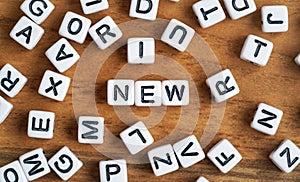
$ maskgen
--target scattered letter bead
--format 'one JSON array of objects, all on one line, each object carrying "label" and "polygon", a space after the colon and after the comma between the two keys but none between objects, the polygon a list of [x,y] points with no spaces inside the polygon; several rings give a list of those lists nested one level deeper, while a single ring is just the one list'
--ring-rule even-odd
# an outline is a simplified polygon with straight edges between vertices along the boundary
[{"label": "scattered letter bead", "polygon": [[298,54],[298,55],[295,59],[296,64],[300,66],[300,54]]},{"label": "scattered letter bead", "polygon": [[78,120],[78,139],[79,143],[92,144],[102,144],[104,141],[104,118],[102,117],[84,116],[80,116]]},{"label": "scattered letter bead", "polygon": [[222,21],[226,18],[226,16],[219,1],[220,0],[201,0],[193,5],[193,10],[198,19],[199,22],[202,28],[207,28],[218,23]]},{"label": "scattered letter bead", "polygon": [[259,105],[253,120],[250,126],[256,130],[269,135],[275,135],[276,132],[279,126],[283,113],[282,111],[266,104],[263,103],[259,104]]},{"label": "scattered letter bead", "polygon": [[19,161],[14,161],[0,168],[0,181],[3,182],[28,182],[28,181],[20,164]]},{"label": "scattered letter bead", "polygon": [[23,12],[31,19],[38,24],[39,24],[43,23],[52,12],[54,10],[55,6],[48,0],[25,0],[20,7]]},{"label": "scattered letter bead", "polygon": [[126,160],[120,159],[121,160],[116,160],[100,161],[99,163],[100,177],[100,181],[103,182],[127,182],[128,180],[127,169]]},{"label": "scattered letter bead", "polygon": [[57,152],[48,162],[49,166],[53,169],[58,176],[65,181],[69,180],[83,165],[83,164],[68,147],[65,146]]},{"label": "scattered letter bead", "polygon": [[181,106],[188,105],[189,103],[189,86],[188,81],[184,80],[166,80],[162,82],[162,101],[163,105],[170,106]]},{"label": "scattered letter bead", "polygon": [[235,20],[243,17],[252,13],[256,11],[256,5],[254,0],[223,0],[227,10],[231,18],[231,19]]},{"label": "scattered letter bead", "polygon": [[288,30],[288,8],[285,6],[264,6],[261,8],[262,24],[262,31],[265,32],[287,32]]},{"label": "scattered letter bead", "polygon": [[122,140],[131,154],[133,155],[136,154],[152,144],[154,141],[154,140],[151,134],[147,128],[141,120],[130,127],[120,133],[120,136]]},{"label": "scattered letter bead", "polygon": [[28,127],[27,132],[28,136],[34,138],[49,139],[53,138],[54,126],[55,113],[52,112],[40,111],[33,110],[29,112],[28,123]]},{"label": "scattered letter bead", "polygon": [[254,35],[248,35],[247,39],[246,39],[243,47],[241,53],[240,58],[244,60],[255,64],[261,66],[266,66],[270,57],[273,47],[273,43],[267,40],[266,40]]},{"label": "scattered letter bead", "polygon": [[98,12],[109,8],[109,5],[107,0],[80,0],[83,12],[85,13],[83,14],[90,14]]},{"label": "scattered letter bead", "polygon": [[212,148],[211,148],[207,154],[208,158],[217,166],[222,173],[226,173],[228,172],[242,160],[242,156],[240,154],[236,149],[228,140],[224,139],[223,139]]},{"label": "scattered letter bead", "polygon": [[49,70],[47,70],[44,75],[41,82],[38,93],[46,97],[59,101],[63,101],[67,93],[70,83],[70,78],[69,78],[65,76],[54,72]]},{"label": "scattered letter bead", "polygon": [[148,20],[150,20],[154,21],[156,18],[158,10],[159,0],[131,0],[131,3],[129,16],[132,17]]},{"label": "scattered letter bead", "polygon": [[238,94],[240,90],[232,74],[229,69],[226,69],[210,77],[206,80],[206,84],[208,85],[211,90],[212,95],[213,95],[216,102],[222,102]]},{"label": "scattered letter bead", "polygon": [[201,177],[198,178],[196,182],[209,182],[206,178],[201,176]]},{"label": "scattered letter bead", "polygon": [[161,95],[161,82],[159,81],[136,81],[135,84],[135,105],[138,106],[161,106],[162,102]]},{"label": "scattered letter bead", "polygon": [[113,80],[109,80],[107,84],[107,101],[109,105],[123,106],[128,105],[134,105],[134,84],[134,80],[121,80],[115,79]]},{"label": "scattered letter bead", "polygon": [[85,41],[88,31],[91,25],[91,20],[75,13],[69,11],[69,12],[66,13],[59,30],[59,34],[62,36],[81,44]]},{"label": "scattered letter bead", "polygon": [[123,34],[117,25],[114,21],[110,16],[106,16],[95,24],[89,29],[89,33],[99,48],[103,50],[107,48],[121,38]]},{"label": "scattered letter bead", "polygon": [[0,124],[4,122],[4,121],[10,113],[13,108],[13,105],[4,99],[4,98],[0,96]]},{"label": "scattered letter bead", "polygon": [[1,82],[0,86],[0,90],[10,97],[12,98],[16,96],[22,89],[25,85],[27,81],[27,78],[10,64],[7,64],[3,66],[0,72],[0,82]]},{"label": "scattered letter bead", "polygon": [[300,162],[300,149],[290,140],[284,140],[279,146],[279,147],[272,152],[269,156],[269,157],[276,166],[283,171],[283,172],[288,173],[292,172],[298,165]]},{"label": "scattered letter bead", "polygon": [[62,38],[58,41],[47,50],[45,54],[52,64],[56,67],[59,72],[63,73],[76,63],[80,58],[79,54],[76,51],[72,46],[65,38]]},{"label": "scattered letter bead", "polygon": [[166,43],[180,51],[183,52],[186,50],[193,37],[195,33],[194,29],[175,19],[172,19],[169,23],[163,34],[161,38],[162,41]]},{"label": "scattered letter bead", "polygon": [[32,181],[41,177],[49,173],[50,173],[50,169],[47,163],[47,160],[45,156],[42,148],[39,148],[22,155],[22,156],[19,157],[19,160],[22,167],[28,180],[28,181]]},{"label": "scattered letter bead", "polygon": [[199,162],[205,158],[205,155],[197,139],[194,135],[191,135],[181,140],[173,145],[174,152],[175,152],[178,159],[181,164],[184,168],[187,168]]},{"label": "scattered letter bead", "polygon": [[148,152],[148,157],[153,171],[156,176],[160,176],[170,173],[179,169],[179,167],[175,154],[173,150],[172,145],[168,144],[170,145],[166,145],[155,148]]},{"label": "scattered letter bead", "polygon": [[130,64],[153,64],[155,60],[155,42],[153,38],[131,38],[129,39],[128,40],[127,48],[128,62]]},{"label": "scattered letter bead", "polygon": [[35,47],[42,37],[44,33],[44,30],[38,25],[25,16],[24,16],[20,18],[20,19],[11,31],[10,33],[10,37],[24,47],[29,50],[31,50]]}]

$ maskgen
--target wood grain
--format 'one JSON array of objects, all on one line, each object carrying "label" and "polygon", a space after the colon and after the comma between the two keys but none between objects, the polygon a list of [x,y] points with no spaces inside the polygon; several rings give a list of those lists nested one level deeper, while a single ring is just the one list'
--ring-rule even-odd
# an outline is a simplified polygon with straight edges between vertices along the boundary
[{"label": "wood grain", "polygon": [[[149,164],[128,164],[129,181],[194,181],[201,175],[206,177],[211,181],[300,181],[300,167],[297,167],[291,174],[283,174],[268,158],[269,153],[279,145],[283,139],[291,139],[300,147],[299,129],[300,103],[299,85],[300,81],[300,68],[294,63],[293,59],[300,51],[299,47],[300,37],[300,1],[296,0],[263,0],[255,1],[259,10],[264,5],[287,5],[289,10],[290,28],[287,33],[266,34],[261,31],[260,22],[260,10],[239,20],[234,21],[229,18],[222,22],[208,29],[201,29],[191,9],[196,0],[183,0],[177,4],[167,1],[160,1],[158,18],[168,19],[175,18],[194,28],[211,47],[218,59],[223,69],[229,68],[235,77],[241,90],[240,94],[227,101],[226,110],[221,126],[213,140],[204,150],[206,152],[221,139],[226,138],[242,153],[243,159],[232,171],[224,175],[207,159],[187,169],[181,168],[176,172],[160,177],[155,177]],[[64,102],[56,102],[38,95],[37,91],[43,74],[48,69],[56,71],[44,55],[45,51],[55,42],[59,39],[58,30],[64,15],[67,11],[72,11],[83,15],[79,1],[69,0],[52,0],[56,7],[53,13],[42,25],[45,30],[45,35],[34,50],[28,51],[9,38],[9,33],[14,25],[23,14],[19,8],[23,0],[13,0],[9,1],[0,0],[0,67],[9,62],[28,78],[28,82],[19,95],[12,99],[0,94],[14,104],[14,109],[7,119],[0,127],[0,167],[15,160],[22,154],[39,147],[44,149],[48,159],[63,146],[67,145],[84,163],[83,167],[70,181],[90,182],[99,181],[98,162],[109,159],[92,146],[79,144],[77,140],[77,125],[72,103],[72,89],[71,87]],[[209,90],[205,84],[206,75],[196,61],[187,53],[180,53],[157,40],[157,54],[173,58],[189,73],[197,88],[200,101],[200,115],[193,133],[200,139],[210,114],[211,98]],[[118,71],[126,62],[126,47],[122,47],[111,56],[103,66],[96,81],[95,98],[100,115],[106,118],[106,128],[116,136],[127,127],[114,112],[113,108],[106,104],[106,80],[114,78]],[[241,60],[239,56],[244,40],[249,33],[264,37],[274,43],[274,49],[267,66],[262,68]],[[256,108],[261,101],[281,109],[284,113],[281,125],[275,136],[267,136],[251,129],[250,124]],[[29,138],[26,133],[28,112],[33,109],[52,111],[56,113],[55,128],[55,134],[53,140],[42,140]],[[130,1],[109,0],[110,8],[105,11],[86,16],[95,23],[106,15],[110,15],[119,24],[133,19],[128,16]],[[180,108],[167,108],[167,113],[163,120],[150,130],[156,140],[162,139],[172,131],[176,125],[180,114]],[[79,54],[83,53],[92,40],[89,36],[83,45],[71,42]],[[132,110],[140,118],[147,116],[150,112],[149,108],[140,108],[133,106]],[[42,182],[55,181],[61,181],[53,171],[49,174],[37,180]],[[64,74],[72,78],[77,67],[74,66]],[[161,76],[151,75],[142,79],[163,79]],[[170,70],[165,70],[175,75],[178,74]]]}]

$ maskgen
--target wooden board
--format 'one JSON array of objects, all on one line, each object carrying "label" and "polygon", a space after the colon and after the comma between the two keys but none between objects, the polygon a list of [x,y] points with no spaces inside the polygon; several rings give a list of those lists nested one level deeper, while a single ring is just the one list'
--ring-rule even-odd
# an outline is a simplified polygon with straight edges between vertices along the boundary
[{"label": "wooden board", "polygon": [[[195,181],[199,175],[204,176],[211,181],[300,181],[300,166],[290,174],[284,174],[269,160],[268,156],[274,148],[278,146],[283,139],[290,139],[300,146],[299,128],[300,102],[299,86],[300,82],[300,68],[292,61],[300,51],[299,47],[300,15],[300,1],[296,0],[285,1],[281,0],[256,0],[258,10],[264,5],[274,5],[285,4],[289,10],[290,27],[288,33],[262,33],[260,25],[260,10],[239,20],[234,21],[229,18],[222,22],[208,29],[200,28],[191,7],[197,0],[183,0],[177,4],[167,1],[160,1],[158,17],[164,19],[170,19],[175,18],[184,22],[196,30],[210,46],[218,59],[222,69],[230,69],[235,77],[241,90],[239,95],[227,101],[225,114],[217,134],[205,149],[205,153],[221,139],[228,138],[243,156],[243,160],[231,171],[227,174],[223,174],[207,159],[187,169],[181,168],[176,172],[160,177],[155,177],[149,164],[128,164],[129,181]],[[41,96],[37,92],[43,73],[48,69],[57,71],[43,54],[51,45],[60,38],[58,31],[64,15],[67,11],[72,11],[83,15],[79,1],[69,0],[52,0],[56,7],[53,13],[42,25],[45,30],[45,35],[34,50],[28,51],[9,38],[9,33],[14,25],[23,14],[19,8],[23,0],[13,0],[9,1],[0,0],[0,67],[9,62],[28,77],[28,82],[19,95],[11,99],[0,93],[14,105],[14,109],[7,119],[0,127],[0,167],[16,159],[21,155],[40,146],[44,149],[48,159],[63,146],[67,145],[84,163],[83,168],[69,181],[99,181],[98,161],[110,159],[101,153],[106,153],[118,154],[118,150],[111,148],[103,148],[99,151],[90,145],[82,145],[77,142],[77,125],[72,103],[72,91],[77,88],[70,88],[67,96],[64,102],[56,102]],[[186,52],[181,53],[156,40],[156,53],[172,58],[184,68],[194,81],[197,88],[200,102],[200,115],[196,121],[197,123],[193,132],[200,141],[210,116],[211,100],[210,92],[205,83],[206,75],[204,71],[194,58]],[[115,113],[113,108],[106,104],[106,81],[115,77],[118,72],[126,63],[126,45],[111,55],[103,66],[96,80],[95,90],[89,91],[94,95],[99,114],[104,117],[107,130],[117,137],[121,131],[127,127]],[[244,40],[248,34],[255,34],[274,42],[274,49],[267,67],[259,67],[241,60],[239,56]],[[276,136],[266,136],[249,127],[257,106],[261,101],[281,109],[285,113]],[[26,137],[28,112],[33,109],[54,111],[56,114],[54,139],[50,140],[42,140]],[[132,20],[128,15],[129,11],[130,1],[109,0],[110,8],[105,11],[86,16],[94,23],[107,15],[111,16],[118,24]],[[161,122],[152,123],[153,127],[150,130],[156,141],[164,139],[177,125],[180,115],[180,107],[169,108]],[[141,119],[150,113],[150,109],[132,106],[132,111]],[[92,41],[89,36],[83,45],[70,42],[81,55],[85,50]],[[38,180],[42,182],[55,181],[61,181],[54,172]],[[149,75],[141,78],[160,80],[165,79],[159,75]],[[77,66],[73,66],[65,75],[73,78]],[[170,68],[165,70],[175,77],[178,73]],[[186,123],[193,122],[186,118]],[[152,114],[159,110],[154,109]],[[153,70],[149,70],[149,74],[151,74]]]}]

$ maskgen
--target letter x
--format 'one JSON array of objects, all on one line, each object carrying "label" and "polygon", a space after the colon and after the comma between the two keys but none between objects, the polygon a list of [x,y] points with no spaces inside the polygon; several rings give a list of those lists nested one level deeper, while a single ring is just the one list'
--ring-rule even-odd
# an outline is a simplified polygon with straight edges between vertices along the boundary
[{"label": "letter x", "polygon": [[51,85],[51,86],[44,91],[47,93],[49,93],[52,89],[55,96],[59,95],[58,94],[56,87],[60,85],[61,83],[62,85],[62,81],[60,79],[56,84],[54,81],[53,77],[48,78],[50,79]]}]

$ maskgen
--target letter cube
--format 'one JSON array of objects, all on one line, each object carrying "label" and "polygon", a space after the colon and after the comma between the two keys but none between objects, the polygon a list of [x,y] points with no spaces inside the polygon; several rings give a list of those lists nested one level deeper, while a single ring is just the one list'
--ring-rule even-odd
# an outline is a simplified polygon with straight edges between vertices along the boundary
[{"label": "letter cube", "polygon": [[288,8],[285,6],[275,5],[277,6],[264,6],[261,8],[262,24],[262,31],[265,32],[287,32],[288,30]]},{"label": "letter cube", "polygon": [[128,38],[127,49],[127,59],[129,64],[153,64],[155,61],[155,40],[152,38],[130,38],[129,40]]},{"label": "letter cube", "polygon": [[228,13],[230,15],[231,19],[235,20],[243,17],[252,13],[256,11],[256,5],[254,0],[223,0]]},{"label": "letter cube", "polygon": [[162,101],[161,96],[161,82],[159,81],[138,81],[136,82],[135,83],[135,105],[138,106],[161,106]]},{"label": "letter cube", "polygon": [[9,182],[13,181],[18,182],[28,182],[28,181],[20,164],[19,161],[14,161],[0,168],[0,181],[3,182]]},{"label": "letter cube", "polygon": [[159,0],[131,0],[130,11],[129,16],[132,17],[148,20],[154,21],[156,18],[158,10]]},{"label": "letter cube", "polygon": [[127,182],[128,180],[127,169],[126,160],[122,159],[118,159],[120,160],[115,160],[101,161],[99,162],[100,180],[102,182],[114,182],[112,181],[121,182]]},{"label": "letter cube", "polygon": [[107,0],[80,0],[83,12],[85,13],[83,14],[90,14],[98,12],[109,8],[109,5]]},{"label": "letter cube", "polygon": [[296,64],[299,66],[300,66],[300,54],[298,54],[298,55],[295,59]]},{"label": "letter cube", "polygon": [[189,85],[188,81],[184,80],[166,80],[162,82],[162,101],[163,105],[170,106],[184,106],[189,104]]},{"label": "letter cube", "polygon": [[104,118],[102,117],[84,116],[80,116],[78,120],[78,139],[79,143],[92,144],[102,144],[104,141]]},{"label": "letter cube", "polygon": [[135,98],[134,91],[135,88],[134,83],[135,85],[134,80],[121,80],[116,79],[112,80],[109,80],[107,83],[107,101],[109,105],[121,106],[130,105],[134,105],[134,96]]},{"label": "letter cube", "polygon": [[4,98],[0,96],[0,124],[4,122],[4,121],[10,113],[13,108],[13,105],[4,99]]},{"label": "letter cube", "polygon": [[33,110],[29,112],[28,121],[28,126],[27,133],[29,137],[36,138],[45,139],[49,139],[53,138],[54,129],[54,125],[55,113],[51,112],[41,111]]},{"label": "letter cube", "polygon": [[201,177],[198,178],[196,182],[209,182],[206,178],[201,176]]}]

